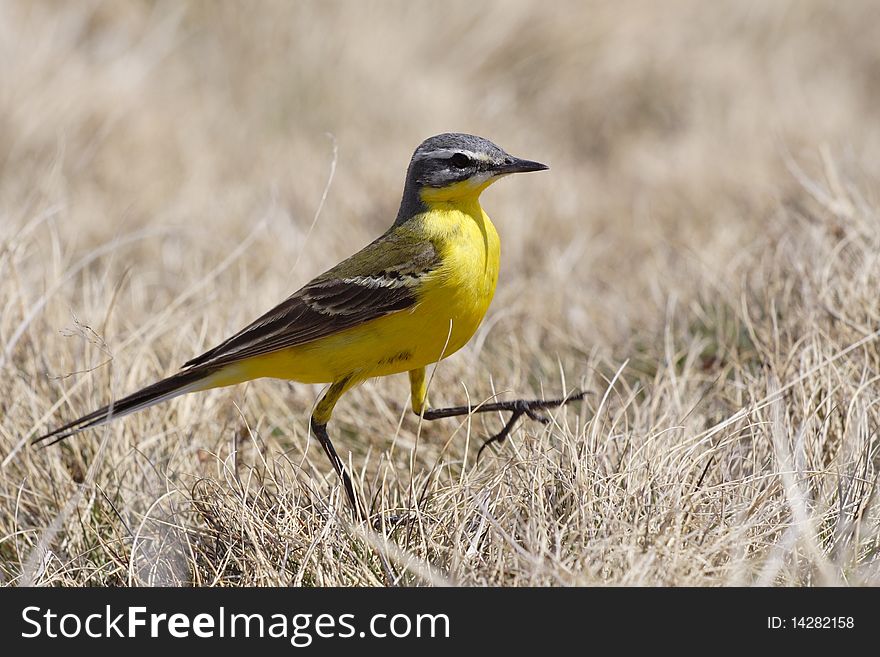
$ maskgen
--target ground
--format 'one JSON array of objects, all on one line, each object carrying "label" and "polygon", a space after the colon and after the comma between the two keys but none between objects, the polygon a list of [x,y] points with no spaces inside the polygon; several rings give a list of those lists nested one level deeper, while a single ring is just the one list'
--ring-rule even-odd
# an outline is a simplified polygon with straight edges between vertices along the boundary
[{"label": "ground", "polygon": [[[690,2],[546,3],[93,2],[5,2],[0,5],[0,492],[0,577],[5,584],[84,585],[384,585],[391,580],[412,585],[807,585],[880,583],[880,511],[876,498],[880,377],[880,202],[879,5],[869,2]],[[404,375],[371,381],[344,397],[329,429],[373,512],[373,526],[351,526],[339,482],[314,438],[309,440],[307,418],[321,387],[269,380],[181,398],[43,450],[29,446],[28,438],[177,369],[382,232],[394,219],[409,155],[422,139],[444,130],[479,133],[519,156],[550,163],[551,171],[501,181],[482,198],[502,237],[501,283],[489,314],[471,343],[432,372],[430,395],[436,405],[592,391],[585,402],[554,412],[551,425],[523,422],[505,443],[476,456],[482,441],[503,425],[500,416],[422,423],[410,415]]]}]

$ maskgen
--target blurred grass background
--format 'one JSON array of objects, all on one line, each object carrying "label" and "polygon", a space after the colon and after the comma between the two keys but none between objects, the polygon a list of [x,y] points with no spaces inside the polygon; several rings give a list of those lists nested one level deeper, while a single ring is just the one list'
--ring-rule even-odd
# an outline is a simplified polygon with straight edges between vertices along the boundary
[{"label": "blurred grass background", "polygon": [[548,395],[585,384],[597,393],[583,409],[570,408],[549,428],[526,425],[494,457],[472,459],[482,438],[497,429],[491,418],[421,428],[406,414],[407,386],[403,376],[369,383],[342,400],[333,440],[348,455],[378,516],[392,518],[378,532],[400,549],[389,556],[403,582],[464,584],[762,584],[877,583],[876,467],[877,181],[880,173],[880,4],[857,2],[0,2],[0,572],[7,583],[373,584],[385,581],[376,555],[390,548],[383,541],[350,533],[325,506],[336,485],[322,454],[307,442],[307,416],[319,388],[269,380],[181,400],[41,452],[22,446],[30,434],[167,374],[370,240],[393,221],[414,146],[433,133],[472,132],[493,140],[514,154],[551,164],[549,173],[504,181],[483,195],[504,243],[500,287],[488,317],[473,343],[439,367],[432,385],[434,403],[461,403],[493,392]]}]

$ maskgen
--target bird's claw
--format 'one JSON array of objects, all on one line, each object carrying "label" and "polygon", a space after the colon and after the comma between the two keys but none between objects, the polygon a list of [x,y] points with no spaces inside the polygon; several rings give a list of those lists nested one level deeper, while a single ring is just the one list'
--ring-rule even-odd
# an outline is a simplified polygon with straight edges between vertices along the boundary
[{"label": "bird's claw", "polygon": [[533,420],[545,425],[550,423],[550,419],[546,415],[540,414],[528,408],[525,412],[528,417]]},{"label": "bird's claw", "polygon": [[503,442],[510,433],[513,427],[522,415],[526,415],[531,419],[545,425],[550,424],[550,418],[536,411],[550,408],[554,408],[565,405],[571,402],[581,400],[588,395],[590,391],[578,391],[564,398],[552,400],[517,400],[511,403],[511,416],[502,430],[484,441],[477,453],[477,461],[478,463],[482,453],[489,444]]}]

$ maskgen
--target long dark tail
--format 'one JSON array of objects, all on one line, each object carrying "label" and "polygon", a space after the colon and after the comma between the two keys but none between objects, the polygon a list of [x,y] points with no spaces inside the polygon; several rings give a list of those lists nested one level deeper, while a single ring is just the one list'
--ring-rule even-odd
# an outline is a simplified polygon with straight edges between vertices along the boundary
[{"label": "long dark tail", "polygon": [[115,419],[200,388],[197,384],[205,379],[213,373],[213,368],[196,368],[180,372],[100,408],[33,440],[34,444],[49,440],[49,446],[87,429],[101,425]]}]

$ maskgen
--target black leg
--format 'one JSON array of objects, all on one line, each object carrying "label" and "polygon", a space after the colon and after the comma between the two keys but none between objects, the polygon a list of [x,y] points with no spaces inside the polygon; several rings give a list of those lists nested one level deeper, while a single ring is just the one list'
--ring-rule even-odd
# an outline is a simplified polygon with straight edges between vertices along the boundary
[{"label": "black leg", "polygon": [[511,412],[511,416],[501,431],[486,440],[480,448],[477,457],[478,461],[483,451],[489,444],[504,441],[520,418],[525,415],[532,419],[545,424],[549,422],[548,418],[537,411],[558,407],[570,402],[582,400],[589,392],[579,391],[567,397],[549,400],[514,400],[489,403],[474,407],[470,406],[460,406],[437,409],[426,409],[422,416],[427,420],[433,420],[479,413],[500,411],[505,412]]},{"label": "black leg", "polygon": [[354,491],[353,485],[349,476],[345,469],[342,461],[336,452],[327,433],[326,424],[318,424],[313,417],[309,420],[311,429],[319,441],[338,475],[342,481],[350,503],[358,520],[364,520],[366,516],[358,501]]}]

